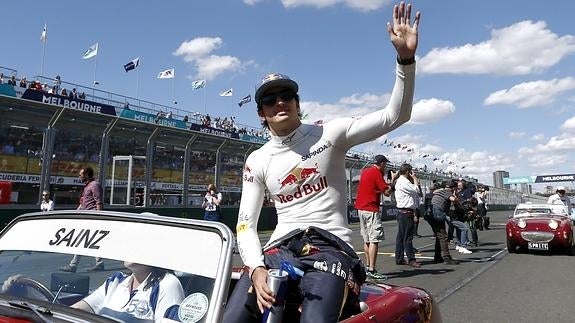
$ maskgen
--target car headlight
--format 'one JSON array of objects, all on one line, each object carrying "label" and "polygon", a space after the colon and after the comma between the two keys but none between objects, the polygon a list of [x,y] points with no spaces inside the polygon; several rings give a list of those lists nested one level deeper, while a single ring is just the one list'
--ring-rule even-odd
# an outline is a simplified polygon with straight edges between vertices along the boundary
[{"label": "car headlight", "polygon": [[517,223],[518,226],[522,229],[524,229],[526,227],[527,223],[522,219],[520,219]]},{"label": "car headlight", "polygon": [[548,225],[550,228],[554,230],[558,228],[558,224],[559,224],[558,222],[554,220],[550,220],[549,224]]}]

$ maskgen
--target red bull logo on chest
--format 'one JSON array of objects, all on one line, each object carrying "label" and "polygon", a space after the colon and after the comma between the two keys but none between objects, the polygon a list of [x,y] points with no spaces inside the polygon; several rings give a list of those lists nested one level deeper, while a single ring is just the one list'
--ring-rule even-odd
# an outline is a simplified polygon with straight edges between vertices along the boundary
[{"label": "red bull logo on chest", "polygon": [[317,182],[308,183],[301,185],[297,186],[295,192],[292,194],[277,194],[278,200],[279,198],[280,203],[286,203],[305,197],[309,195],[315,194],[327,188],[328,187],[327,176],[321,176]]},{"label": "red bull logo on chest", "polygon": [[296,184],[301,182],[313,174],[321,174],[317,169],[317,163],[314,167],[307,167],[309,168],[301,167],[296,167],[283,178],[278,180],[279,184],[281,185],[280,190],[286,186]]}]

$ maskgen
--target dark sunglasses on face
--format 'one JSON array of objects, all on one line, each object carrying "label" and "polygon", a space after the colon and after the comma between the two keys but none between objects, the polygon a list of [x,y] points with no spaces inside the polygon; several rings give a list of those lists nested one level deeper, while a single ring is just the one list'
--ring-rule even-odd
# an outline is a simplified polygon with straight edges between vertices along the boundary
[{"label": "dark sunglasses on face", "polygon": [[295,92],[289,90],[285,90],[280,92],[268,94],[263,96],[260,100],[260,101],[263,105],[270,106],[274,106],[277,101],[278,97],[283,101],[290,101],[296,97],[296,93],[293,93]]}]

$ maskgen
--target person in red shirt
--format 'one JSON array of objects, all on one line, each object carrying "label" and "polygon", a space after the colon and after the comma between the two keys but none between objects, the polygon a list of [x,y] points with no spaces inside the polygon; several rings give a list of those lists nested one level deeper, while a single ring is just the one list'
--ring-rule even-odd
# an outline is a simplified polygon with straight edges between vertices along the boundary
[{"label": "person in red shirt", "polygon": [[389,196],[392,188],[385,182],[384,177],[388,160],[384,155],[377,155],[374,159],[373,165],[362,170],[358,187],[355,205],[360,221],[360,226],[361,234],[364,240],[364,249],[366,256],[366,261],[367,277],[378,280],[384,280],[388,277],[376,271],[375,267],[378,251],[378,243],[384,239],[384,234],[380,211],[381,195]]}]

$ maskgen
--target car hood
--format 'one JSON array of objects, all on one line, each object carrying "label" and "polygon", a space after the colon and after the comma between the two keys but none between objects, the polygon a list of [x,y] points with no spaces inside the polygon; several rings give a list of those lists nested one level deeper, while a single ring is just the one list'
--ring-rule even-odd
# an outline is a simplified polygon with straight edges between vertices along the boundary
[{"label": "car hood", "polygon": [[545,215],[543,216],[531,216],[515,217],[511,219],[510,218],[510,222],[516,223],[520,220],[526,221],[525,222],[529,225],[543,225],[547,226],[550,221],[554,220],[558,222],[571,221],[566,216],[560,215]]}]

